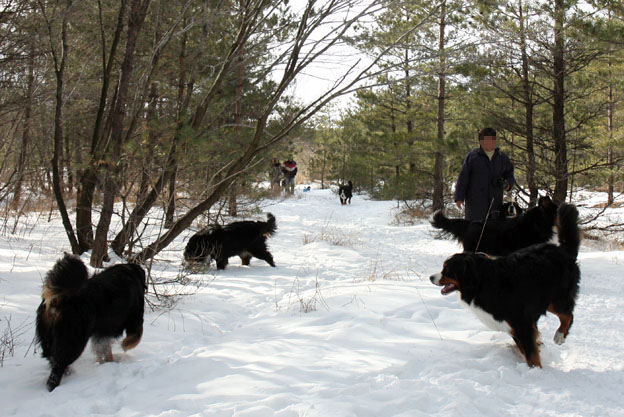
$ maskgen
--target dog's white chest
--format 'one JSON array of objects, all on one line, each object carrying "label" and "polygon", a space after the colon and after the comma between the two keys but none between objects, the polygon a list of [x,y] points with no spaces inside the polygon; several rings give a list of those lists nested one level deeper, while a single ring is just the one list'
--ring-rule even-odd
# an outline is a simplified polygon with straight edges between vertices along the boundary
[{"label": "dog's white chest", "polygon": [[503,321],[499,321],[495,319],[492,315],[479,307],[480,306],[475,305],[474,301],[469,304],[460,299],[460,302],[468,309],[483,323],[489,328],[493,330],[502,332],[511,333],[511,328],[507,322]]}]

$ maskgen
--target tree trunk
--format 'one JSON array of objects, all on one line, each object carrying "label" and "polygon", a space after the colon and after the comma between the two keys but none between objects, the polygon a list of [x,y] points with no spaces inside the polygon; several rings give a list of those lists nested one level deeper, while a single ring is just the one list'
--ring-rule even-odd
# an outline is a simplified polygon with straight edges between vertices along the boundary
[{"label": "tree trunk", "polygon": [[413,160],[413,153],[411,149],[416,140],[412,137],[413,131],[413,124],[411,110],[411,82],[409,68],[410,57],[409,56],[409,47],[405,47],[404,65],[405,87],[405,94],[406,116],[407,117],[406,126],[408,142],[408,146],[410,150],[409,167],[410,176],[415,174],[416,163]]},{"label": "tree trunk", "polygon": [[148,128],[148,133],[147,137],[148,143],[143,148],[146,153],[143,156],[143,162],[141,172],[141,176],[139,184],[139,191],[137,197],[137,201],[142,201],[145,197],[149,188],[152,175],[152,171],[154,152],[157,142],[157,137],[154,126],[149,125],[156,122],[157,117],[157,106],[158,94],[157,83],[153,82],[151,85],[149,97],[149,101],[147,104],[147,109],[146,120]]},{"label": "tree trunk", "polygon": [[23,126],[22,140],[17,167],[17,175],[14,187],[14,193],[11,205],[12,209],[17,210],[19,206],[21,197],[22,187],[24,177],[27,155],[30,146],[32,105],[34,86],[34,69],[35,61],[34,56],[35,54],[34,41],[30,40],[29,57],[27,67],[27,87],[25,101],[24,128]]},{"label": "tree trunk", "polygon": [[102,123],[108,97],[108,91],[117,49],[123,30],[127,0],[121,0],[115,33],[107,61],[104,48],[104,43],[102,39],[102,48],[103,56],[102,63],[103,69],[100,99],[92,136],[89,162],[80,176],[76,201],[76,229],[81,253],[91,249],[93,245],[92,214],[94,195],[97,184],[97,170],[104,154],[101,141],[102,133]]},{"label": "tree trunk", "polygon": [[176,136],[171,146],[165,169],[153,187],[143,200],[138,201],[127,221],[111,243],[111,248],[118,256],[122,256],[125,247],[130,241],[136,232],[137,228],[154,204],[173,174],[172,169],[177,152],[177,147],[176,143],[180,140],[178,135],[181,135],[180,127],[176,132]]},{"label": "tree trunk", "polygon": [[173,225],[174,221],[176,204],[176,193],[177,167],[177,163],[174,163],[171,175],[169,179],[168,186],[168,192],[167,207],[165,217],[164,227],[169,228]]},{"label": "tree trunk", "polygon": [[54,120],[54,144],[53,157],[51,162],[52,168],[52,181],[54,194],[64,227],[74,254],[80,254],[80,248],[75,236],[62,194],[59,169],[59,161],[62,148],[63,131],[62,120],[64,80],[64,74],[65,64],[68,52],[67,33],[67,22],[72,1],[68,0],[66,8],[62,15],[62,24],[61,37],[62,47],[60,60],[53,44],[52,23],[48,21],[48,28],[50,37],[51,49],[55,65],[56,84],[56,102]]},{"label": "tree trunk", "polygon": [[432,209],[437,210],[444,207],[444,180],[443,175],[444,163],[443,152],[442,152],[444,141],[445,103],[445,75],[446,70],[445,57],[445,40],[446,2],[442,0],[440,13],[439,36],[439,53],[440,57],[439,62],[438,93],[437,136],[437,140],[435,148],[434,177],[434,189],[432,199],[433,204]]},{"label": "tree trunk", "polygon": [[[613,157],[614,151],[613,147],[614,127],[614,116],[615,106],[613,94],[613,77],[612,68],[613,66],[611,52],[611,46],[609,46],[608,60],[609,78],[607,112],[608,141],[607,150],[607,165],[609,170],[607,196],[607,204],[610,205],[614,203],[614,184],[615,180],[614,169],[615,167]],[[609,9],[608,16],[610,22],[612,18],[611,12]]]},{"label": "tree trunk", "polygon": [[237,182],[235,181],[233,182],[232,182],[228,191],[228,215],[232,217],[236,217],[238,216],[237,207]]},{"label": "tree trunk", "polygon": [[[178,60],[179,64],[178,73],[178,94],[177,98],[178,110],[178,117],[183,117],[182,112],[186,112],[187,106],[185,103],[185,88],[187,75],[186,60],[186,51],[188,39],[188,35],[185,30],[181,39],[181,43],[180,54]],[[175,197],[176,193],[176,185],[178,164],[176,155],[174,153],[172,160],[170,160],[170,176],[168,182],[168,195],[164,227],[169,228],[173,225],[174,221],[176,206],[176,201]],[[184,22],[185,27],[187,24],[187,18],[185,15]]]},{"label": "tree trunk", "polygon": [[608,94],[608,133],[609,139],[607,153],[607,164],[609,169],[608,186],[608,199],[607,204],[610,205],[614,203],[614,188],[615,176],[613,170],[615,169],[613,156],[614,152],[613,146],[614,126],[614,111],[615,105],[613,101],[613,87],[610,82]]},{"label": "tree trunk", "polygon": [[128,97],[128,91],[133,68],[134,53],[137,39],[144,21],[151,0],[132,0],[128,24],[126,48],[121,68],[121,74],[115,102],[113,106],[111,122],[111,146],[110,163],[105,164],[106,176],[103,205],[96,231],[90,264],[95,267],[101,267],[103,262],[108,259],[107,252],[108,245],[107,240],[112,215],[115,197],[117,193],[117,168],[121,159],[121,153],[123,133],[123,125]]},{"label": "tree trunk", "polygon": [[527,159],[526,174],[527,184],[529,191],[529,207],[535,206],[538,196],[538,187],[535,180],[536,164],[534,146],[534,132],[533,128],[534,106],[531,91],[531,87],[529,77],[529,65],[526,41],[525,22],[522,0],[519,0],[519,26],[520,26],[522,66],[522,83],[525,111],[525,129],[527,149],[526,150]]},{"label": "tree trunk", "polygon": [[566,143],[565,120],[564,106],[565,102],[565,91],[564,84],[565,78],[564,45],[565,37],[564,33],[565,9],[565,0],[555,0],[554,19],[554,37],[555,41],[553,55],[554,92],[553,103],[553,137],[555,153],[555,187],[553,199],[558,202],[563,202],[566,200],[568,181],[567,148]]}]

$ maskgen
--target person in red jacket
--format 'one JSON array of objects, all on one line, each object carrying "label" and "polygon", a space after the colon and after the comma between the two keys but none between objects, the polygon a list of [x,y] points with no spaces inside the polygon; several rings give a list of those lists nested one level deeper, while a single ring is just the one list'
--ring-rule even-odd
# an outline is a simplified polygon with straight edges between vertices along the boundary
[{"label": "person in red jacket", "polygon": [[294,186],[295,184],[294,179],[297,173],[297,165],[295,161],[290,158],[288,160],[284,161],[281,168],[284,178],[284,188],[287,193],[292,194],[294,193]]}]

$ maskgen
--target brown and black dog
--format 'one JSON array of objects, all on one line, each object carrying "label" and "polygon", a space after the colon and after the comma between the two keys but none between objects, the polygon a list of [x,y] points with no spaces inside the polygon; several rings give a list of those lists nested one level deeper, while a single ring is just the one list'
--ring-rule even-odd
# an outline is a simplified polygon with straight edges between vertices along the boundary
[{"label": "brown and black dog", "polygon": [[496,256],[506,255],[514,251],[534,244],[547,242],[553,237],[558,205],[546,196],[539,199],[536,206],[515,217],[491,219],[487,221],[484,228],[483,222],[472,222],[468,220],[456,218],[447,218],[441,210],[434,213],[431,223],[433,227],[452,237],[462,244],[464,252],[482,252]]},{"label": "brown and black dog", "polygon": [[225,269],[231,256],[240,256],[243,265],[249,265],[252,257],[264,260],[271,266],[276,267],[273,258],[266,245],[266,239],[277,231],[276,219],[271,213],[267,213],[267,221],[239,221],[222,226],[218,225],[209,229],[198,232],[190,238],[185,248],[184,255],[185,262],[189,264],[198,263],[208,264],[214,259],[218,269]]},{"label": "brown and black dog", "polygon": [[67,369],[82,353],[90,338],[99,362],[112,361],[111,339],[120,337],[125,329],[126,335],[121,344],[124,351],[134,348],[139,343],[143,333],[144,293],[147,288],[144,270],[137,264],[119,264],[112,266],[89,278],[87,269],[81,259],[75,256],[67,255],[56,263],[46,276],[43,286],[42,301],[37,310],[36,325],[36,338],[42,349],[42,356],[48,360],[52,369],[46,384],[49,392],[57,387]]}]

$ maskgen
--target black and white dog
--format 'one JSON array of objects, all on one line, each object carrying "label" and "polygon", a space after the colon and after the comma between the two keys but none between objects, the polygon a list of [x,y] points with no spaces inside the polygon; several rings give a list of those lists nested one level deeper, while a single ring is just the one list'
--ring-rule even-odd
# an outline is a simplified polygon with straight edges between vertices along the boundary
[{"label": "black and white dog", "polygon": [[484,324],[493,329],[505,331],[510,334],[530,367],[542,367],[539,353],[537,324],[540,317],[549,312],[559,317],[560,325],[554,336],[554,343],[562,344],[566,339],[573,321],[573,312],[580,282],[580,270],[577,264],[577,257],[580,244],[580,234],[578,224],[578,211],[575,206],[563,203],[558,210],[558,245],[547,243],[533,245],[499,258],[492,258],[484,254],[463,253],[455,254],[445,261],[441,272],[430,276],[431,283],[442,287],[441,294],[447,295],[458,290],[461,301],[466,304]]},{"label": "black and white dog", "polygon": [[338,191],[339,196],[341,204],[342,205],[350,204],[351,202],[353,185],[351,181],[350,182],[349,180],[347,185],[340,185]]},{"label": "black and white dog", "polygon": [[267,213],[267,221],[242,221],[234,222],[222,227],[218,225],[210,229],[198,232],[189,239],[184,252],[184,258],[186,263],[204,263],[209,264],[214,258],[218,269],[225,269],[228,263],[228,258],[234,256],[240,256],[243,265],[249,265],[252,257],[264,260],[271,266],[276,267],[273,258],[266,245],[266,239],[275,233],[277,229],[275,217],[271,213]]}]

